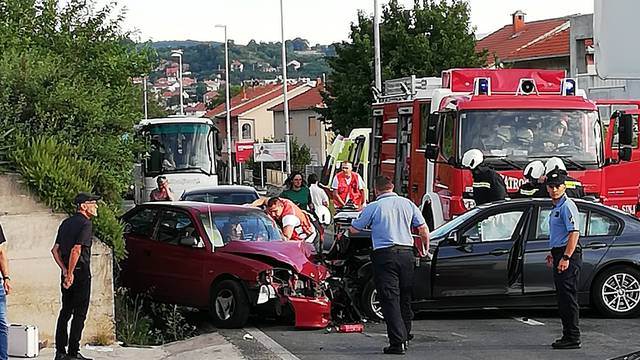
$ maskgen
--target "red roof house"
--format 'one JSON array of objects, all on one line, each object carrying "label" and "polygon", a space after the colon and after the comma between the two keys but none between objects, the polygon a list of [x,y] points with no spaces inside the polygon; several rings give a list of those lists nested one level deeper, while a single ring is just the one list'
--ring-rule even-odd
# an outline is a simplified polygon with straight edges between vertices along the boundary
[{"label": "red roof house", "polygon": [[525,22],[525,13],[517,10],[512,16],[512,22],[498,30],[477,41],[476,46],[476,51],[488,50],[487,62],[490,67],[494,67],[507,65],[511,67],[524,68],[568,69],[570,52],[569,17],[556,18],[529,22]]},{"label": "red roof house", "polygon": [[[258,86],[244,87],[240,93],[230,99],[230,113],[232,132],[232,139],[241,139],[247,141],[274,137],[274,128],[273,115],[268,109],[282,102],[283,96],[283,84],[268,84]],[[206,112],[205,117],[213,119],[219,129],[221,134],[226,142],[226,108],[224,102],[213,109]],[[309,89],[309,85],[302,82],[294,83],[287,86],[289,100],[292,99],[301,93]]]}]

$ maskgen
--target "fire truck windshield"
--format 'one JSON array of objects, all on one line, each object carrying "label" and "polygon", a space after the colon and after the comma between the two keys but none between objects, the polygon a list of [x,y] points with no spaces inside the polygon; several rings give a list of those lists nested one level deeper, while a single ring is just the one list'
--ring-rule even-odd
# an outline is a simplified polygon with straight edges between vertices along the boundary
[{"label": "fire truck windshield", "polygon": [[182,124],[175,123],[171,124],[162,124],[154,125],[149,128],[148,136],[150,136],[150,156],[146,170],[148,176],[154,176],[161,173],[180,172],[202,172],[207,174],[211,174],[211,150],[208,139],[210,138],[211,127],[207,124],[189,123]]},{"label": "fire truck windshield", "polygon": [[556,156],[564,158],[568,169],[578,169],[597,168],[602,162],[602,131],[597,112],[580,110],[532,110],[515,110],[465,111],[460,113],[459,158],[468,150],[474,148],[481,150],[485,155],[486,161],[499,170],[511,169],[517,164],[521,169],[531,160]]}]

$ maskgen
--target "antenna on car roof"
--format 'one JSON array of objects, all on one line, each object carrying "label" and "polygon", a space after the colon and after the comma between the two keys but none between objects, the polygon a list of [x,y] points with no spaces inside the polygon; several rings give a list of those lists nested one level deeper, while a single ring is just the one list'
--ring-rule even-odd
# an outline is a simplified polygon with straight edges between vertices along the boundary
[{"label": "antenna on car roof", "polygon": [[[208,236],[213,237],[214,227],[213,229],[211,210],[211,204],[207,202],[207,206],[209,222],[211,234],[207,234]],[[211,247],[212,245],[212,250],[215,251],[215,245],[213,239],[210,239]]]}]

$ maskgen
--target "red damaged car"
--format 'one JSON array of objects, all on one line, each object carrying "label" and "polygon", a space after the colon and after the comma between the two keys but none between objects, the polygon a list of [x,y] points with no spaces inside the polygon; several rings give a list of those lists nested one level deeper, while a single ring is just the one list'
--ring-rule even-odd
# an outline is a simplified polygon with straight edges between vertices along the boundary
[{"label": "red damaged car", "polygon": [[218,327],[235,328],[244,326],[251,312],[268,312],[279,316],[289,305],[295,314],[295,326],[301,328],[322,328],[329,324],[331,303],[325,294],[328,272],[324,266],[315,264],[309,260],[312,249],[306,243],[285,241],[272,219],[257,209],[248,207],[190,202],[155,202],[141,205],[124,214],[126,246],[128,253],[121,275],[123,285],[139,292],[149,291],[155,300],[209,310]]}]

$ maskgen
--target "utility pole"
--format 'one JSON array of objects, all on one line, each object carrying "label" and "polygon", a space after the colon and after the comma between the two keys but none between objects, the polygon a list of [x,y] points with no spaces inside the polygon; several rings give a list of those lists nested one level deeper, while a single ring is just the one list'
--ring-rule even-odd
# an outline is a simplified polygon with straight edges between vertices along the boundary
[{"label": "utility pole", "polygon": [[285,129],[286,159],[286,170],[287,174],[291,174],[291,161],[290,132],[290,125],[288,104],[287,83],[286,49],[284,31],[284,19],[283,0],[280,0],[281,20],[281,31],[282,53],[282,64],[283,86],[283,97],[284,113]]},{"label": "utility pole", "polygon": [[379,28],[380,22],[379,7],[378,0],[374,0],[374,57],[375,79],[375,86],[378,91],[382,92],[381,71],[381,66],[380,43],[380,35]]}]

